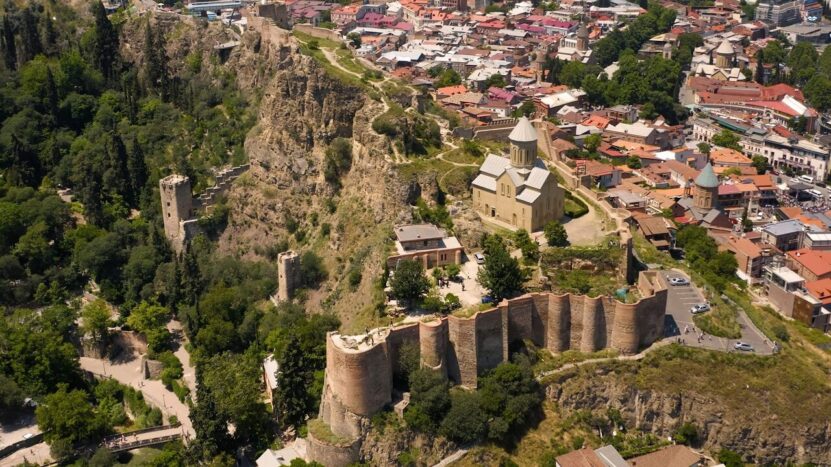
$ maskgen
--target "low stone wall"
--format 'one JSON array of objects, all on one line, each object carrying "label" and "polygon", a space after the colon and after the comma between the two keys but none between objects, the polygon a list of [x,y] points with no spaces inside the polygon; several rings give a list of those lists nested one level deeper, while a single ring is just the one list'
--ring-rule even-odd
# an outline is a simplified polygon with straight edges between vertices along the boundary
[{"label": "low stone wall", "polygon": [[317,27],[307,24],[295,24],[292,29],[317,38],[335,41],[336,42],[341,42],[342,40],[340,34],[333,30]]}]

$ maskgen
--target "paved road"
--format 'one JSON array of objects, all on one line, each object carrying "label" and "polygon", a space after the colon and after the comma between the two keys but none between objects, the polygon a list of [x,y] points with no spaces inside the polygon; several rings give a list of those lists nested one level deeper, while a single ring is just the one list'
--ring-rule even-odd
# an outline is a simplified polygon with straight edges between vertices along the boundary
[{"label": "paved road", "polygon": [[[672,342],[679,340],[686,345],[722,351],[731,351],[736,342],[741,341],[752,345],[756,354],[767,355],[773,354],[772,347],[762,333],[752,324],[743,311],[737,309],[738,319],[742,332],[742,336],[739,340],[718,337],[703,333],[695,327],[690,309],[693,305],[705,302],[703,293],[693,284],[686,286],[669,286],[666,314],[665,337]],[[677,271],[662,271],[664,278],[679,277],[690,278],[686,275]]]}]

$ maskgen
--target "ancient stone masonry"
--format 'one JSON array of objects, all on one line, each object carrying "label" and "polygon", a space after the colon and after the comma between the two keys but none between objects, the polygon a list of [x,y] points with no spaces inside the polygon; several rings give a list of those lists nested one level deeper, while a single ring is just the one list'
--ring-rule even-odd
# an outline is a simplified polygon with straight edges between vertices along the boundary
[{"label": "ancient stone masonry", "polygon": [[300,281],[300,257],[295,251],[287,251],[278,255],[278,291],[276,297],[276,302],[279,302],[291,300]]},{"label": "ancient stone masonry", "polygon": [[184,245],[199,232],[197,216],[201,213],[208,213],[218,200],[220,195],[226,193],[234,180],[249,169],[249,165],[245,164],[216,172],[215,177],[216,184],[206,190],[196,198],[192,196],[190,179],[186,176],[177,174],[170,175],[160,180],[159,184],[165,233],[166,237],[175,251],[179,254],[184,249]]},{"label": "ancient stone masonry", "polygon": [[452,316],[389,328],[379,328],[360,336],[342,336],[335,331],[327,337],[327,365],[323,394],[319,416],[335,436],[345,440],[356,440],[361,437],[368,418],[393,402],[393,376],[397,371],[399,350],[404,343],[412,343],[420,349],[422,366],[433,369],[461,386],[475,389],[479,375],[508,360],[510,343],[528,339],[541,348],[556,352],[572,349],[588,352],[611,348],[625,355],[634,354],[662,337],[667,294],[667,288],[660,274],[648,271],[639,273],[638,286],[643,298],[634,304],[623,303],[609,297],[591,297],[570,294],[534,293],[504,301],[493,309],[477,313],[467,318]]}]

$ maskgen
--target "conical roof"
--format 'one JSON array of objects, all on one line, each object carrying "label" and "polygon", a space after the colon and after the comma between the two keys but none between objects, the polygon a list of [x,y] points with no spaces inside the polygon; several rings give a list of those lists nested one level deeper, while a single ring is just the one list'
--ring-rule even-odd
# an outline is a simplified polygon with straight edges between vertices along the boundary
[{"label": "conical roof", "polygon": [[716,53],[724,55],[732,54],[736,53],[732,45],[729,40],[725,39],[720,44],[716,50]]},{"label": "conical roof", "polygon": [[527,117],[523,116],[509,135],[509,140],[517,142],[528,142],[537,141],[537,134],[535,129]]},{"label": "conical roof", "polygon": [[719,182],[718,178],[715,173],[711,164],[707,162],[707,164],[695,180],[695,184],[700,187],[705,188],[715,188],[719,186]]}]

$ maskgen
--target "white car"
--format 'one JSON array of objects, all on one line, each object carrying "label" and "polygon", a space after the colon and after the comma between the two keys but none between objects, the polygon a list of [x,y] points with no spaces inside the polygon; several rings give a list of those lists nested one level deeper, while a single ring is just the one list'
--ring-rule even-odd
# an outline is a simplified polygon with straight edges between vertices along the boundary
[{"label": "white car", "polygon": [[750,352],[754,350],[752,346],[750,344],[742,342],[737,342],[734,346],[735,350]]},{"label": "white car", "polygon": [[476,263],[481,265],[484,264],[485,260],[485,258],[483,254],[481,253],[475,253],[474,256]]},{"label": "white car", "polygon": [[710,305],[707,303],[701,303],[699,304],[693,305],[689,311],[693,314],[698,314],[703,313],[710,310]]},{"label": "white car", "polygon": [[682,286],[689,285],[690,283],[688,279],[681,277],[673,277],[669,279],[669,283],[672,285],[677,286]]}]

